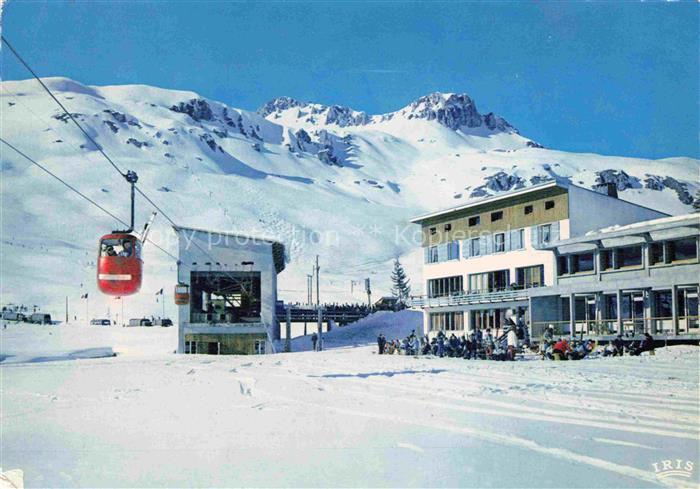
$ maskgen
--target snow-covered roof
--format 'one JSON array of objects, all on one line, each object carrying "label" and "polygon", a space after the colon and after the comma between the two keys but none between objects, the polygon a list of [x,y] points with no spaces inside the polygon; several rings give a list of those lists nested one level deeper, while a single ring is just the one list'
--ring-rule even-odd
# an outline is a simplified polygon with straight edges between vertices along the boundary
[{"label": "snow-covered roof", "polygon": [[413,223],[420,223],[428,219],[472,208],[486,204],[500,201],[546,189],[555,187],[568,188],[569,185],[559,181],[553,180],[547,182],[491,196],[476,200],[457,206],[421,215],[409,220]]},{"label": "snow-covered roof", "polygon": [[551,243],[545,248],[550,249],[573,244],[594,242],[599,240],[627,236],[637,236],[649,233],[654,233],[665,230],[680,228],[687,228],[689,233],[693,233],[697,234],[700,227],[700,214],[692,213],[638,222],[626,225],[616,225],[591,231],[581,236]]},{"label": "snow-covered roof", "polygon": [[174,231],[179,235],[181,231],[190,231],[200,233],[212,234],[236,238],[239,244],[245,244],[249,242],[253,244],[258,243],[264,243],[272,245],[272,253],[276,271],[279,273],[285,269],[286,260],[284,244],[275,240],[267,238],[244,235],[236,233],[225,232],[216,230],[210,230],[181,226],[173,226]]}]

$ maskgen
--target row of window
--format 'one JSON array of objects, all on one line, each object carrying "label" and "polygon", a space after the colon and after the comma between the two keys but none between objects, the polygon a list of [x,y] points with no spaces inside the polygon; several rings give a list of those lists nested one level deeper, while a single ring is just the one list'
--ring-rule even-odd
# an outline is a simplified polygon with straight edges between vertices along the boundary
[{"label": "row of window", "polygon": [[[503,219],[504,212],[500,210],[491,212],[489,216],[490,218],[490,222],[497,222]],[[478,225],[481,223],[481,215],[469,217],[467,221],[470,228]],[[544,210],[550,210],[555,208],[555,200],[548,200],[544,202]],[[530,204],[523,207],[523,211],[526,216],[534,212],[534,204]],[[444,224],[444,231],[450,231],[452,227],[450,222],[449,223]],[[437,233],[437,227],[430,227],[430,234],[433,235]]]},{"label": "row of window", "polygon": [[[463,258],[470,258],[493,254],[525,249],[525,230],[522,228],[513,230],[489,234],[460,241],[453,241],[439,245],[430,246],[425,249],[425,263],[435,263],[460,259],[460,243],[461,243]],[[531,227],[531,245],[536,248],[543,246],[559,239],[559,222],[554,222],[537,226]]]},{"label": "row of window", "polygon": [[[185,341],[185,347],[184,354],[209,354],[216,355],[221,354],[221,342]],[[254,340],[254,354],[265,354],[266,340]]]},{"label": "row of window", "polygon": [[432,313],[429,315],[430,329],[432,331],[457,331],[464,330],[464,317],[462,311],[458,312]]},{"label": "row of window", "polygon": [[[533,266],[515,268],[515,282],[511,283],[510,270],[498,270],[481,273],[469,274],[467,278],[469,293],[479,293],[500,291],[512,289],[518,289],[544,286],[544,268],[542,264]],[[428,297],[441,297],[464,293],[463,284],[463,277],[459,275],[428,280],[427,289]]]},{"label": "row of window", "polygon": [[[697,239],[693,237],[661,242],[654,242],[649,245],[649,263],[652,266],[698,259],[697,244]],[[640,245],[635,245],[602,250],[600,252],[600,271],[606,271],[643,266],[644,247]],[[595,252],[587,252],[574,254],[558,256],[557,271],[558,276],[595,271]]]}]

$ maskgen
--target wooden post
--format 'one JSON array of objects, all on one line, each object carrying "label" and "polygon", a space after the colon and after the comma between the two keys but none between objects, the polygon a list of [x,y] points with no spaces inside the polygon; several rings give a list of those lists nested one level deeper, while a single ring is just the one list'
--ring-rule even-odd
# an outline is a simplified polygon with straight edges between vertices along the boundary
[{"label": "wooden post", "polygon": [[617,313],[616,322],[618,334],[623,334],[622,310],[622,292],[619,288],[616,293]]},{"label": "wooden post", "polygon": [[569,296],[570,323],[570,337],[572,341],[575,336],[575,326],[576,322],[575,313],[576,312],[575,307],[575,294],[571,293]]},{"label": "wooden post", "polygon": [[291,307],[287,305],[286,312],[286,331],[285,348],[285,352],[291,352]]},{"label": "wooden post", "polygon": [[675,337],[679,334],[679,322],[678,305],[679,307],[678,300],[678,289],[677,285],[673,285],[671,291],[672,295],[672,299],[671,303],[672,307],[672,330]]},{"label": "wooden post", "polygon": [[323,347],[323,341],[322,320],[323,316],[322,312],[322,308],[319,306],[317,309],[317,330],[318,338],[317,347],[317,351],[322,351]]}]

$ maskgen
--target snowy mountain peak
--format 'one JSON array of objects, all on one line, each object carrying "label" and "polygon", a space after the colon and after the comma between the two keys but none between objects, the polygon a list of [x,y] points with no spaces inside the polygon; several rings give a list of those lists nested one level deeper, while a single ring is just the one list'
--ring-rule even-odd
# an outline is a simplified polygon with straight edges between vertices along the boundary
[{"label": "snowy mountain peak", "polygon": [[271,100],[258,109],[258,114],[270,120],[284,119],[291,118],[300,122],[323,126],[328,125],[334,125],[340,127],[359,126],[368,124],[371,120],[366,113],[357,111],[345,106],[334,105],[328,106],[321,104],[300,102],[296,99],[284,96]]},{"label": "snowy mountain peak", "polygon": [[466,94],[434,92],[418,99],[402,109],[395,112],[371,116],[364,112],[354,110],[348,106],[308,103],[289,97],[279,97],[268,102],[258,109],[258,114],[272,121],[304,126],[336,126],[341,128],[363,126],[390,121],[398,118],[434,121],[454,131],[479,128],[487,131],[496,132],[519,133],[516,129],[503,118],[493,113],[483,115],[478,112],[475,102]]},{"label": "snowy mountain peak", "polygon": [[478,112],[475,102],[466,94],[460,94],[435,92],[418,99],[397,112],[386,115],[385,120],[399,115],[408,119],[415,118],[429,120],[434,120],[446,127],[455,130],[466,128],[477,128],[484,127],[492,131],[498,131],[519,133],[518,131],[503,118],[492,113],[483,115]]}]

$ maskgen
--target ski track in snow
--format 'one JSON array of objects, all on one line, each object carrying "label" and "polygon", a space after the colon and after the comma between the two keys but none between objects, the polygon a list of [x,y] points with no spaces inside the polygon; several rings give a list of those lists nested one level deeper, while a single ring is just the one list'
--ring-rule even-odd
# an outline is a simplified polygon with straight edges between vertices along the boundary
[{"label": "ski track in snow", "polygon": [[[168,353],[176,330],[159,328],[13,327],[2,331],[2,355],[28,355],[42,340],[52,352],[110,345],[119,357],[38,363],[1,364],[2,390],[3,468],[24,468],[28,486],[161,486],[165,485],[230,486],[479,486],[522,487],[531,485],[585,487],[697,487],[697,480],[657,479],[650,464],[668,458],[697,459],[700,438],[697,382],[698,348],[676,347],[660,350],[655,357],[593,359],[579,362],[520,361],[513,363],[376,355],[372,346],[254,357],[176,356]],[[369,343],[379,329],[395,335],[388,326],[400,318],[413,318],[412,313],[380,314],[324,335],[330,344]],[[516,472],[494,468],[494,457],[519,466]],[[415,326],[412,320],[396,327],[409,331]],[[548,474],[566,474],[565,480],[544,477]],[[278,469],[269,473],[257,469],[274,466]]]}]

